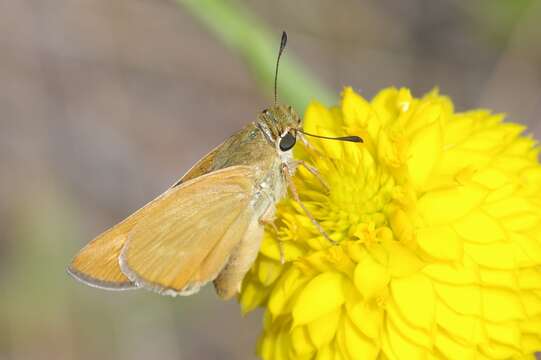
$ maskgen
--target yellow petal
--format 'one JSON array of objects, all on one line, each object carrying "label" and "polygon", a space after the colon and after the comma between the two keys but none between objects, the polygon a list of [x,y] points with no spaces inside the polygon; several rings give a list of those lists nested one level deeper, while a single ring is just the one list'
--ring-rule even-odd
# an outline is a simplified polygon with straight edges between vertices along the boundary
[{"label": "yellow petal", "polygon": [[363,257],[355,268],[354,275],[354,281],[355,285],[359,291],[366,299],[370,299],[380,294],[382,290],[386,287],[390,279],[389,273],[388,269],[377,262],[369,255]]},{"label": "yellow petal", "polygon": [[347,316],[344,320],[342,328],[343,337],[345,345],[345,349],[350,359],[375,359],[379,351],[379,344],[372,339],[365,337],[355,326]]},{"label": "yellow petal", "polygon": [[343,92],[341,106],[342,111],[343,115],[344,124],[347,126],[366,127],[369,118],[372,111],[369,103],[359,95],[350,87],[346,87]]},{"label": "yellow petal", "polygon": [[242,291],[240,295],[241,312],[244,315],[253,310],[257,307],[260,306],[267,297],[271,289],[263,287],[259,284],[255,283],[254,281],[250,281],[245,278],[243,285]]},{"label": "yellow petal", "polygon": [[347,302],[346,305],[347,312],[351,320],[363,334],[372,339],[378,339],[380,335],[380,331],[383,321],[383,309],[373,306],[369,303],[363,302],[351,303]]},{"label": "yellow petal", "polygon": [[424,329],[416,327],[409,323],[398,308],[395,301],[391,300],[386,302],[387,321],[391,322],[398,332],[407,340],[419,346],[427,348],[431,348],[433,344],[433,331],[428,331]]},{"label": "yellow petal", "polygon": [[435,338],[435,345],[438,350],[447,358],[451,359],[472,360],[476,359],[476,350],[475,345],[466,346],[458,342],[454,339],[449,336],[445,333],[441,331],[437,331]]},{"label": "yellow petal", "polygon": [[510,358],[515,355],[519,355],[519,352],[515,349],[511,347],[495,342],[490,342],[486,344],[480,344],[479,347],[481,351],[490,357],[497,359],[506,359]]},{"label": "yellow petal", "polygon": [[464,141],[461,146],[469,150],[473,150],[490,153],[492,151],[500,147],[501,145],[501,128],[495,128],[491,130],[487,129],[483,131],[476,134],[472,134],[466,139]]},{"label": "yellow petal", "polygon": [[[279,262],[281,258],[279,244],[277,240],[273,238],[270,234],[266,232],[263,238],[260,250],[261,254],[269,258]],[[301,246],[292,241],[283,241],[282,245],[284,253],[284,257],[287,262],[294,260],[303,255],[304,255],[304,251]]]},{"label": "yellow petal", "polygon": [[395,209],[389,216],[389,221],[391,225],[392,231],[395,238],[400,241],[407,244],[413,239],[415,231],[412,221],[403,210],[399,209]]},{"label": "yellow petal", "polygon": [[293,307],[292,312],[294,322],[294,326],[305,324],[315,320],[324,315],[336,310],[344,301],[344,295],[342,289],[342,274],[332,272],[328,272],[317,276],[309,282],[300,294]]},{"label": "yellow petal", "polygon": [[297,356],[308,355],[311,357],[310,355],[314,353],[316,349],[311,341],[307,328],[304,326],[299,326],[292,329],[291,334],[291,341],[294,351]]},{"label": "yellow petal", "polygon": [[418,203],[418,209],[425,222],[429,225],[439,225],[451,223],[469,214],[474,209],[479,206],[485,197],[487,192],[479,186],[467,185],[469,186],[459,186],[449,189],[434,191],[428,193],[421,197]]},{"label": "yellow petal", "polygon": [[481,319],[477,317],[460,314],[450,308],[441,301],[437,303],[436,314],[436,321],[441,328],[442,328],[453,337],[459,339],[463,342],[467,342],[471,344],[474,344],[486,341],[485,331]]},{"label": "yellow petal", "polygon": [[522,249],[524,253],[528,255],[531,260],[531,265],[541,265],[541,232],[535,231],[529,233],[525,235],[517,233],[510,233],[510,239]]},{"label": "yellow petal", "polygon": [[270,259],[264,256],[259,259],[258,265],[258,269],[257,276],[258,274],[258,279],[264,286],[268,286],[272,284],[278,277],[281,273],[282,269],[282,265],[278,261]]},{"label": "yellow petal", "polygon": [[473,180],[490,189],[495,190],[505,185],[510,181],[510,177],[504,172],[500,170],[492,168],[487,168],[480,170],[476,171],[473,177]]},{"label": "yellow petal", "polygon": [[433,226],[435,227],[422,228],[417,231],[417,241],[420,247],[431,256],[437,259],[444,260],[459,260],[462,256],[462,242],[455,231],[449,226]]},{"label": "yellow petal", "polygon": [[259,356],[263,359],[274,359],[274,353],[276,337],[277,334],[274,332],[270,332],[263,335],[260,339],[257,346],[257,352]]},{"label": "yellow petal", "polygon": [[401,359],[416,360],[414,359],[424,360],[428,351],[428,349],[419,346],[407,340],[394,326],[391,322],[386,322],[386,328],[384,333],[384,337],[388,337],[388,341],[390,349],[392,355],[391,356],[397,359]]},{"label": "yellow petal", "polygon": [[260,249],[260,252],[264,255],[272,259],[280,259],[280,257],[278,243],[268,232],[265,232],[262,241]]},{"label": "yellow petal", "polygon": [[521,348],[526,352],[531,352],[538,351],[541,347],[541,337],[529,334],[526,334],[522,336],[521,341]]},{"label": "yellow petal", "polygon": [[[389,271],[392,277],[402,277],[409,276],[419,271],[424,265],[417,255],[410,249],[396,241],[391,240],[384,243],[384,246],[387,251]],[[374,258],[378,259],[376,255],[370,250]],[[375,246],[374,249],[378,249]]]},{"label": "yellow petal", "polygon": [[494,159],[494,166],[504,170],[510,173],[517,173],[527,168],[531,165],[531,160],[523,156],[520,157],[512,155],[502,154]]},{"label": "yellow petal", "polygon": [[341,272],[349,276],[353,273],[355,267],[355,263],[351,259],[342,246],[333,246],[325,252],[326,257],[326,261],[330,264],[330,268],[336,271]]},{"label": "yellow petal", "polygon": [[361,243],[357,241],[349,241],[341,243],[341,246],[344,247],[345,251],[354,262],[360,262],[363,257],[367,255],[366,250],[362,244],[363,243]]},{"label": "yellow petal", "polygon": [[397,168],[403,165],[405,158],[405,154],[400,151],[402,143],[394,141],[388,134],[384,133],[379,133],[377,141],[377,150],[378,160],[384,164],[390,167]]},{"label": "yellow petal", "polygon": [[477,316],[481,316],[481,290],[478,286],[466,285],[453,285],[442,283],[434,283],[434,288],[438,296],[439,300],[443,302],[453,310],[460,314]]},{"label": "yellow petal", "polygon": [[[488,209],[493,208],[493,205],[496,210],[496,215],[498,210],[501,205],[497,203],[510,197],[513,197],[516,192],[518,187],[516,183],[508,183],[496,189],[491,191],[488,195],[485,200],[485,204],[482,209],[487,212],[489,215],[494,216],[495,212]],[[500,216],[495,216],[497,218]]]},{"label": "yellow petal", "polygon": [[537,189],[539,189],[539,185],[541,185],[541,167],[537,166],[533,166],[524,170],[521,174],[522,177],[525,181],[525,183]]},{"label": "yellow petal", "polygon": [[533,268],[526,268],[518,270],[518,280],[519,286],[523,289],[541,289],[541,269]]},{"label": "yellow petal", "polygon": [[267,305],[270,312],[274,317],[290,311],[290,307],[292,306],[292,301],[296,294],[308,281],[308,279],[304,278],[299,270],[295,268],[292,268],[281,277],[275,285],[271,294]]},{"label": "yellow petal", "polygon": [[391,346],[388,334],[388,330],[387,332],[386,330],[382,332],[382,343],[380,357],[381,360],[398,360],[401,359],[395,355],[394,351]]},{"label": "yellow petal", "polygon": [[440,122],[434,121],[434,122],[416,132],[411,141],[409,149],[409,155],[408,166],[411,179],[416,189],[420,190],[424,189],[424,186],[439,160],[442,146],[442,134]]},{"label": "yellow petal", "polygon": [[489,337],[494,340],[501,343],[512,347],[520,351],[520,341],[521,335],[520,330],[517,324],[513,322],[501,323],[485,322],[485,328]]},{"label": "yellow petal", "polygon": [[329,344],[334,337],[337,329],[339,320],[342,312],[338,308],[338,310],[330,312],[307,324],[307,327],[310,338],[315,347],[319,349]]},{"label": "yellow petal", "polygon": [[[315,360],[335,360],[335,352],[334,352],[332,347],[331,346],[327,346],[321,349],[316,353]],[[283,360],[281,359],[276,359],[279,360]]]},{"label": "yellow petal", "polygon": [[377,114],[377,118],[381,120],[384,124],[390,121],[395,119],[398,115],[400,110],[397,106],[398,95],[399,91],[395,88],[388,88],[381,91],[372,99],[371,104],[373,108]]},{"label": "yellow petal", "polygon": [[464,266],[461,264],[454,265],[442,263],[434,263],[428,265],[423,268],[423,272],[431,278],[438,281],[457,285],[468,285],[477,284],[477,273],[469,266]]},{"label": "yellow petal", "polygon": [[453,226],[459,235],[468,241],[478,243],[490,243],[505,240],[506,238],[505,232],[500,224],[497,220],[480,210],[475,210],[454,224]]},{"label": "yellow petal", "polygon": [[439,121],[444,111],[440,103],[434,102],[425,102],[420,104],[418,109],[414,116],[412,116],[406,124],[408,133],[410,137],[420,129],[433,124]]},{"label": "yellow petal", "polygon": [[[306,110],[304,120],[304,130],[313,134],[327,136],[337,136],[338,134],[333,130],[337,128],[336,123],[336,118],[330,110],[321,104],[313,101]],[[321,141],[317,139],[310,139],[311,143],[317,145],[315,146],[322,149],[326,156],[337,159],[342,158],[343,148],[339,141]]]},{"label": "yellow petal", "polygon": [[289,334],[287,330],[283,328],[281,328],[277,335],[274,346],[275,346],[274,353],[274,359],[287,359],[290,357],[288,356],[290,349],[290,338]]},{"label": "yellow petal", "polygon": [[336,126],[334,122],[335,118],[329,109],[320,103],[314,101],[310,103],[306,109],[303,120],[303,125],[304,129],[308,132],[313,133],[318,131],[319,127],[330,129],[334,128]]},{"label": "yellow petal", "polygon": [[522,332],[526,333],[537,334],[541,334],[541,316],[532,316],[532,317],[522,320],[524,321],[519,322],[519,327]]},{"label": "yellow petal", "polygon": [[483,168],[487,166],[493,158],[490,153],[469,150],[458,147],[451,147],[442,153],[440,170],[446,174],[457,174],[463,169],[468,167]]},{"label": "yellow petal", "polygon": [[535,212],[539,211],[528,200],[517,196],[513,197],[508,197],[501,200],[488,203],[483,205],[483,209],[490,215],[496,218],[502,218],[502,217],[525,213],[526,212]]},{"label": "yellow petal", "polygon": [[[431,330],[434,322],[435,306],[435,297],[431,281],[424,275],[419,273],[412,276],[396,279],[391,282],[391,290],[392,296],[404,318],[411,324],[427,330]],[[418,310],[423,308],[423,312]]]},{"label": "yellow petal", "polygon": [[453,120],[446,124],[445,129],[444,136],[446,144],[451,144],[455,145],[462,142],[471,132],[474,123],[478,124],[479,122],[475,121],[469,113],[464,113],[460,114],[455,114]]},{"label": "yellow petal", "polygon": [[514,244],[508,243],[480,244],[466,243],[464,245],[464,252],[470,256],[477,264],[496,269],[514,269],[516,265],[515,258],[515,248]]},{"label": "yellow petal", "polygon": [[396,104],[397,108],[401,110],[399,111],[405,112],[409,111],[411,107],[412,99],[411,91],[409,89],[405,88],[400,88],[397,95]]},{"label": "yellow petal", "polygon": [[520,299],[524,307],[526,313],[529,318],[535,317],[541,315],[541,297],[535,295],[535,294],[527,292],[522,292],[520,295]]},{"label": "yellow petal", "polygon": [[500,219],[500,220],[507,231],[512,231],[521,232],[532,229],[538,226],[541,222],[541,214],[533,212],[524,212],[524,213],[507,216]]},{"label": "yellow petal", "polygon": [[487,286],[503,287],[514,291],[517,290],[517,281],[515,272],[507,270],[500,270],[480,268],[479,271],[480,280],[483,285]]}]

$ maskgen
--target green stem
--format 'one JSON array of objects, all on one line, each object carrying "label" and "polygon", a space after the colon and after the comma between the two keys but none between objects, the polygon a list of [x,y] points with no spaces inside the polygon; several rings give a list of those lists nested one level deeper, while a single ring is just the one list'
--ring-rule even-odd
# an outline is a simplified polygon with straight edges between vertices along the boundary
[{"label": "green stem", "polygon": [[[279,47],[280,33],[272,33],[259,21],[253,21],[256,17],[247,10],[224,0],[176,0],[207,28],[213,32],[224,44],[241,55],[251,68],[256,78],[268,92],[272,92],[274,75],[275,63]],[[305,70],[300,62],[296,61],[290,53],[285,55],[280,66],[279,85],[279,97],[283,103],[291,104],[302,113],[311,100],[315,99],[327,105],[336,104],[336,97]]]}]

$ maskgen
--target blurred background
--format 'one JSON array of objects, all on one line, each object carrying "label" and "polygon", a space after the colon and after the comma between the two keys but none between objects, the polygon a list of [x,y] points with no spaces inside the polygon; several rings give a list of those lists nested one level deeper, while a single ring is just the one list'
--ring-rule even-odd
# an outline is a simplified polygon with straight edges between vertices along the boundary
[{"label": "blurred background", "polygon": [[525,0],[446,1],[440,0],[357,0],[245,1],[99,0],[0,0],[0,313],[0,359],[253,359],[261,315],[260,311],[243,318],[235,301],[221,302],[210,287],[192,297],[172,299],[141,291],[113,293],[87,287],[69,278],[64,269],[76,251],[97,234],[116,223],[167,188],[201,156],[247,122],[272,101],[272,74],[281,31],[287,29],[290,40],[280,78],[281,100],[295,105],[301,113],[311,97],[332,104],[344,85],[351,85],[369,99],[383,86],[408,86],[417,97],[435,86],[453,98],[459,111],[481,106],[509,114],[507,119],[529,125],[529,131],[541,138],[541,2]]}]

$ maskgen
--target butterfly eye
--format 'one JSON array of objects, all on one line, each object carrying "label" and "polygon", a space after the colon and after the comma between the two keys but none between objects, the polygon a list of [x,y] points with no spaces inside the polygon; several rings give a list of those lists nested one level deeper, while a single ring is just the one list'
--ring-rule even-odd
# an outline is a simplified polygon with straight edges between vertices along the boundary
[{"label": "butterfly eye", "polygon": [[296,141],[296,137],[288,131],[280,140],[279,144],[280,150],[284,151],[288,151],[289,150],[295,145]]}]

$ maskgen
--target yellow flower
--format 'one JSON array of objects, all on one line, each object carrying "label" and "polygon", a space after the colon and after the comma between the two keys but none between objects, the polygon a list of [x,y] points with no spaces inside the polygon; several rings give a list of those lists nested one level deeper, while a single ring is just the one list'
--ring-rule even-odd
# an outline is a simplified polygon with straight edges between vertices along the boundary
[{"label": "yellow flower", "polygon": [[[385,89],[369,103],[350,88],[345,88],[340,106],[329,108],[313,102],[305,113],[305,130],[324,135],[356,134],[364,138],[365,144],[318,140],[312,142],[314,149],[298,147],[296,157],[305,159],[318,169],[330,188],[328,192],[313,175],[301,168],[295,178],[303,203],[339,245],[334,246],[319,233],[296,202],[287,199],[278,205],[276,234],[270,227],[266,232],[258,259],[244,281],[240,301],[243,313],[265,306],[264,329],[257,351],[263,359],[490,359],[534,358],[533,353],[541,349],[541,167],[538,161],[539,148],[531,137],[521,135],[524,126],[503,121],[502,117],[483,110],[455,113],[451,100],[434,91],[419,99],[413,98],[407,89]],[[278,241],[283,243],[286,264],[281,266]]]}]

